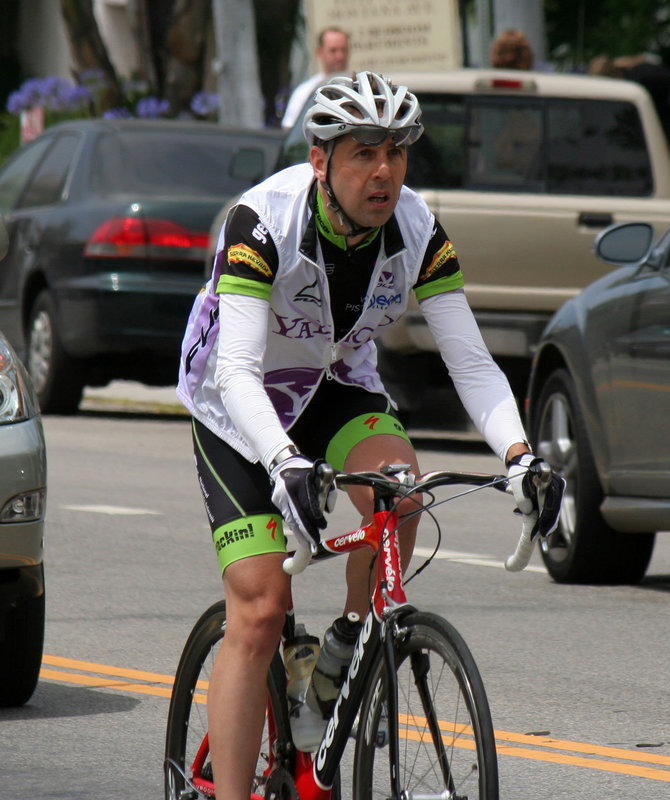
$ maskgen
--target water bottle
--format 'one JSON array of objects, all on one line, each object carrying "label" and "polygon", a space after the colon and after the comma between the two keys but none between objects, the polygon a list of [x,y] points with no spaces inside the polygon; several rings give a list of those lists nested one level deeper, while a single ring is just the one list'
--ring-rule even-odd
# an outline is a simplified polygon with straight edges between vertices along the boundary
[{"label": "water bottle", "polygon": [[283,649],[284,664],[288,675],[287,690],[291,730],[294,743],[298,750],[305,752],[313,752],[318,746],[325,730],[325,723],[320,713],[315,713],[305,702],[307,689],[320,652],[319,639],[306,633],[304,624],[298,623],[295,627],[295,635],[292,640],[285,642]]},{"label": "water bottle", "polygon": [[331,716],[337,696],[347,673],[361,627],[359,615],[351,611],[347,616],[337,618],[325,633],[323,644],[307,692],[307,703],[310,708],[327,719]]}]

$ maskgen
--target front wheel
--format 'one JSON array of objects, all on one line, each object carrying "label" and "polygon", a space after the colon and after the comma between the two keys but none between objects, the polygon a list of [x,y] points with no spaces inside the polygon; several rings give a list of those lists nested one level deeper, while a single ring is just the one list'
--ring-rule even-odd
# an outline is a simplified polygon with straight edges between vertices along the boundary
[{"label": "front wheel", "polygon": [[[488,703],[482,681],[474,660],[461,636],[448,622],[435,615],[415,612],[401,621],[399,634],[394,646],[398,687],[398,725],[400,760],[397,766],[402,797],[448,797],[454,800],[498,800],[498,770],[494,735]],[[370,685],[362,704],[354,761],[354,800],[382,800],[394,796],[390,783],[393,766],[389,763],[390,755],[387,712],[387,681],[384,661],[381,652],[372,672]]]},{"label": "front wheel", "polygon": [[[30,595],[13,597],[11,602],[6,603],[4,612],[0,611],[0,629],[3,634],[0,638],[0,707],[23,705],[29,700],[37,686],[42,659],[45,623],[44,568],[42,564],[38,566],[25,568],[26,577],[35,585],[42,587],[37,596]],[[6,577],[12,570],[0,571],[0,581],[4,581],[6,586],[11,586]]]},{"label": "front wheel", "polygon": [[[213,776],[207,741],[207,691],[212,668],[226,630],[226,616],[225,601],[221,601],[208,608],[195,625],[186,643],[177,669],[168,716],[165,753],[165,800],[180,800],[214,796]],[[276,654],[268,674],[268,709],[261,747],[251,789],[251,795],[266,797],[265,787],[271,774],[276,776],[286,769],[291,770],[290,758],[292,750],[285,690],[285,672],[280,656]]]}]

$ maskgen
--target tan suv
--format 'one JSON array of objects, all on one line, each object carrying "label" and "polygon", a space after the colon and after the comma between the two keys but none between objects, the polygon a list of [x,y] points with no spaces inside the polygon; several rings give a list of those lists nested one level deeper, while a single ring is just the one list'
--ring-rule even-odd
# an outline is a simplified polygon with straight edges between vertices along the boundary
[{"label": "tan suv", "polygon": [[[670,225],[670,163],[666,141],[649,95],[638,85],[624,80],[514,71],[468,69],[436,73],[395,73],[389,77],[410,87],[420,99],[426,133],[411,149],[407,183],[422,194],[453,240],[465,275],[467,294],[489,349],[507,372],[518,395],[524,394],[533,349],[553,311],[605,271],[591,250],[596,232],[614,222],[644,220],[663,228]],[[380,363],[384,379],[406,410],[415,410],[436,399],[447,384],[436,347],[415,305],[381,342]],[[284,143],[278,168],[306,159],[307,148],[298,122]]]}]

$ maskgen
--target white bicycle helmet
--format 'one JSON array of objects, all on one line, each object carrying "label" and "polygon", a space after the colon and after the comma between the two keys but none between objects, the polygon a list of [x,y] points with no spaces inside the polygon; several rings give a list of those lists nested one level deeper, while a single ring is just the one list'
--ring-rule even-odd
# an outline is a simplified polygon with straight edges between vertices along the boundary
[{"label": "white bicycle helmet", "polygon": [[363,71],[356,74],[355,78],[337,76],[315,91],[315,103],[306,113],[303,123],[303,131],[309,143],[316,138],[326,143],[349,133],[359,142],[372,146],[381,145],[390,135],[397,146],[413,144],[423,133],[423,126],[420,121],[421,111],[417,98],[404,86],[395,86],[374,72]]}]

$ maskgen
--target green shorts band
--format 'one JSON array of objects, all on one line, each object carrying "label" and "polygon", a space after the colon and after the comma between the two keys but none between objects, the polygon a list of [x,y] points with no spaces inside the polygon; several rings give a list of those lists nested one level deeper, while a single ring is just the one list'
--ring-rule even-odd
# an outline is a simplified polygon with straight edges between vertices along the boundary
[{"label": "green shorts band", "polygon": [[283,531],[282,517],[278,514],[262,514],[236,519],[217,528],[212,535],[222,575],[228,565],[246,557],[271,553],[286,553],[286,541]]},{"label": "green shorts band", "polygon": [[333,436],[328,445],[325,456],[326,460],[338,471],[342,471],[347,457],[355,445],[367,438],[381,434],[389,434],[399,436],[409,442],[411,442],[404,428],[397,418],[387,413],[379,412],[363,414],[352,419],[348,422]]}]

